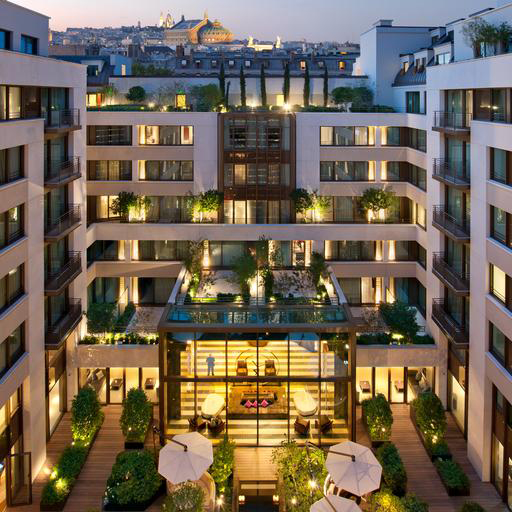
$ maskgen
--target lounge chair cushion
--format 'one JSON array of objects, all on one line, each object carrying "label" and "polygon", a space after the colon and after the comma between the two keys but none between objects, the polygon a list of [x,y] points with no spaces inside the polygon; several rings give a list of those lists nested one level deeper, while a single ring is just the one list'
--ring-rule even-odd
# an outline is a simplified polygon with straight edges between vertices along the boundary
[{"label": "lounge chair cushion", "polygon": [[295,407],[298,413],[302,416],[310,416],[315,414],[317,410],[318,406],[316,401],[309,392],[304,389],[301,389],[294,394],[293,399]]},{"label": "lounge chair cushion", "polygon": [[202,416],[208,419],[217,416],[221,413],[225,406],[225,402],[224,397],[216,393],[212,393],[207,395],[202,405],[201,410]]}]

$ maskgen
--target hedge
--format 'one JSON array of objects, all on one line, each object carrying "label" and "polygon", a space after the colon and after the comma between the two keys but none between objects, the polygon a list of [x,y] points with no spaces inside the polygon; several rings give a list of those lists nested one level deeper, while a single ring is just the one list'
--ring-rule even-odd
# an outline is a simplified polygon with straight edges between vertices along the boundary
[{"label": "hedge", "polygon": [[407,482],[407,474],[398,450],[394,444],[390,442],[384,444],[377,449],[376,456],[382,467],[382,477],[387,488],[394,494],[398,496],[403,496],[406,494]]},{"label": "hedge", "polygon": [[459,464],[454,461],[438,459],[434,463],[440,477],[447,490],[449,495],[468,495],[470,491],[470,481]]},{"label": "hedge", "polygon": [[362,411],[368,430],[371,441],[382,440],[389,440],[391,436],[391,429],[393,421],[392,411],[388,402],[383,394],[378,394],[371,399],[367,399],[362,402]]}]

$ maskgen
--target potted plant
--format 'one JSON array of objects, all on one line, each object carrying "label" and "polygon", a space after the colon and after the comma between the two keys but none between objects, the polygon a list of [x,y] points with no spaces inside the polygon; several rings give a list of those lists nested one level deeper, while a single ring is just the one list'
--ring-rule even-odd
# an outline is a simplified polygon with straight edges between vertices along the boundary
[{"label": "potted plant", "polygon": [[176,487],[166,498],[162,506],[162,512],[203,512],[205,501],[205,495],[203,490],[197,485],[191,482],[187,482]]},{"label": "potted plant", "polygon": [[194,221],[203,222],[205,214],[213,214],[219,211],[224,201],[224,197],[223,193],[212,189],[201,193],[197,196],[189,196],[188,208]]},{"label": "potted plant", "polygon": [[362,402],[362,409],[363,421],[366,427],[373,446],[380,446],[384,441],[389,441],[391,436],[391,429],[393,421],[392,411],[388,402],[383,394],[378,394],[371,399],[367,399]]},{"label": "potted plant", "polygon": [[250,281],[257,275],[257,263],[254,257],[248,253],[239,257],[233,264],[233,272],[235,273],[236,279],[240,287],[242,296],[246,298],[250,296]]},{"label": "potted plant", "polygon": [[290,197],[293,201],[296,214],[301,215],[304,222],[316,222],[320,221],[331,206],[331,198],[324,196],[320,196],[316,190],[310,192],[310,191],[299,187],[291,192]]},{"label": "potted plant", "polygon": [[144,443],[148,429],[149,429],[153,413],[152,409],[152,405],[148,399],[146,393],[141,389],[133,388],[128,391],[126,398],[123,401],[122,408],[122,412],[120,420],[120,424],[125,440],[125,449],[140,449],[144,447]]},{"label": "potted plant", "polygon": [[510,40],[512,36],[512,26],[506,21],[501,22],[496,28],[496,37],[498,46],[497,49],[497,53],[500,54],[507,53],[509,50]]},{"label": "potted plant", "polygon": [[380,188],[372,187],[365,190],[361,196],[360,203],[361,209],[368,215],[368,222],[372,222],[372,219],[377,219],[382,210],[387,210],[392,204],[395,194],[393,190],[386,186]]}]

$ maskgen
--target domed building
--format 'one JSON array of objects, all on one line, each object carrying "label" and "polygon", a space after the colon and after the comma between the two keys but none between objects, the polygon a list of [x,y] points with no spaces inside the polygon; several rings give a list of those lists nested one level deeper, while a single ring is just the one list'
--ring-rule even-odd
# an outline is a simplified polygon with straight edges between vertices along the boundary
[{"label": "domed building", "polygon": [[213,21],[209,21],[207,12],[205,12],[203,19],[187,20],[182,16],[181,20],[165,31],[165,40],[167,45],[204,44],[208,44],[229,43],[233,41],[234,35],[217,20]]}]

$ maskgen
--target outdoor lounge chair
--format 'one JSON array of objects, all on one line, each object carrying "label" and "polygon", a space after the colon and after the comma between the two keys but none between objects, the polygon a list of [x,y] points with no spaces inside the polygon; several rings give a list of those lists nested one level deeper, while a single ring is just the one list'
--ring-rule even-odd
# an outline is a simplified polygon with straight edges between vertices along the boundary
[{"label": "outdoor lounge chair", "polygon": [[296,391],[293,397],[294,404],[297,411],[301,416],[312,416],[317,412],[318,406],[316,401],[309,392],[304,389]]},{"label": "outdoor lounge chair", "polygon": [[310,427],[310,421],[299,417],[297,417],[294,424],[294,429],[296,433],[302,436],[306,437],[309,435]]},{"label": "outdoor lounge chair", "polygon": [[221,413],[225,406],[225,402],[224,398],[220,395],[215,393],[212,393],[207,395],[201,407],[201,413],[204,419],[210,419],[217,416]]},{"label": "outdoor lounge chair", "polygon": [[277,371],[275,365],[275,361],[271,359],[265,361],[265,376],[275,376],[277,375]]}]

